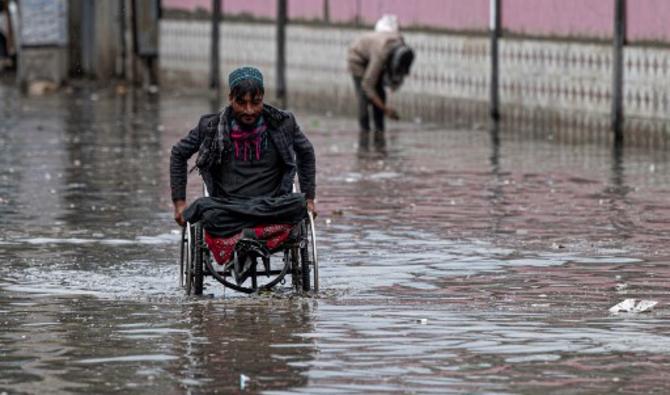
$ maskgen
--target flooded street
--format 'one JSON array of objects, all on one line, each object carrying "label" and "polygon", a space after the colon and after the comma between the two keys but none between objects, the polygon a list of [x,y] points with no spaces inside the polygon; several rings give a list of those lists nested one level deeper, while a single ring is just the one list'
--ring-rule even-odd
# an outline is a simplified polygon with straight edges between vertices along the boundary
[{"label": "flooded street", "polygon": [[[178,285],[179,230],[172,219],[168,167],[170,147],[212,108],[207,99],[168,93],[152,96],[131,92],[125,95],[85,87],[47,97],[25,98],[12,88],[0,87],[0,394],[120,393],[176,394],[223,393],[475,393],[479,394],[670,393],[670,204],[670,156],[666,150],[616,149],[605,143],[577,144],[501,131],[449,129],[415,123],[391,123],[384,151],[359,152],[354,119],[298,112],[298,121],[317,149],[317,196],[321,294],[309,298],[291,294],[289,281],[273,294],[250,296],[226,290],[210,279],[203,298],[187,297]],[[607,309],[628,297],[659,301],[653,312],[612,314]],[[189,201],[199,195],[199,177],[190,177]]]}]

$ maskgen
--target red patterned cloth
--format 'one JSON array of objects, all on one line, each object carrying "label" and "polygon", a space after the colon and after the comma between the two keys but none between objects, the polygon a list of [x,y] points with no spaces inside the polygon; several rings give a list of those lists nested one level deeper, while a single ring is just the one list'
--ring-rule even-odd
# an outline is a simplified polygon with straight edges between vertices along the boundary
[{"label": "red patterned cloth", "polygon": [[[232,259],[236,243],[239,241],[243,234],[243,230],[233,236],[226,238],[220,238],[211,235],[205,231],[205,241],[215,260],[220,265],[224,265]],[[273,225],[260,225],[252,228],[258,240],[264,241],[268,250],[273,251],[287,240],[294,225],[286,224],[277,224]]]}]

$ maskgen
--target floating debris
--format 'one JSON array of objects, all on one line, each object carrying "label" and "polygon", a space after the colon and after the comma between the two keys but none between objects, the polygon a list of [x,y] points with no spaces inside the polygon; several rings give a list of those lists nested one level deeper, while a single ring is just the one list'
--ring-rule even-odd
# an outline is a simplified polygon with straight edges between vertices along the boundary
[{"label": "floating debris", "polygon": [[250,379],[250,377],[243,374],[240,374],[240,390],[244,390],[246,387],[247,383]]},{"label": "floating debris", "polygon": [[639,313],[651,311],[658,302],[650,300],[643,300],[631,299],[625,299],[625,300],[610,308],[609,311],[613,313],[626,312],[635,313]]}]

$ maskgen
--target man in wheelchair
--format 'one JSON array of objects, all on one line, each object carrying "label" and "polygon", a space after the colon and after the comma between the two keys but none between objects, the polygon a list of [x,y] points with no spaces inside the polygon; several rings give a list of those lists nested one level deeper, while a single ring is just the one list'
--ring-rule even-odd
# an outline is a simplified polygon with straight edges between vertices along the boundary
[{"label": "man in wheelchair", "polygon": [[[293,115],[264,103],[264,87],[262,73],[254,67],[240,67],[229,74],[229,105],[218,113],[203,115],[196,126],[171,149],[170,178],[175,221],[182,226],[200,221],[206,232],[206,239],[209,247],[221,247],[216,260],[220,263],[231,257],[232,251],[226,243],[234,242],[240,251],[257,249],[258,244],[244,242],[254,238],[267,236],[271,239],[288,234],[289,228],[303,220],[309,211],[315,214],[315,156],[313,146],[300,129]],[[187,160],[197,152],[196,164],[191,170],[198,169],[210,196],[199,198],[187,207],[186,196],[187,174]],[[236,279],[243,282],[248,268],[236,266]],[[301,193],[293,193],[293,182],[297,172]]]}]

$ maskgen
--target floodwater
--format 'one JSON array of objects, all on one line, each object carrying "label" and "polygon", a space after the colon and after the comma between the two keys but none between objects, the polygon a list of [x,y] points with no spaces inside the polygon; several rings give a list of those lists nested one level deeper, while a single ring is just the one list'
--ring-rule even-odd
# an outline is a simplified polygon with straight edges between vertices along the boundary
[{"label": "floodwater", "polygon": [[[218,393],[471,393],[475,394],[670,393],[669,227],[670,159],[665,151],[617,149],[605,143],[573,144],[504,131],[446,129],[413,123],[392,123],[384,150],[358,151],[354,119],[299,113],[300,122],[318,151],[318,220],[321,292],[311,296],[292,295],[288,282],[270,295],[244,296],[209,283],[204,297],[186,297],[178,285],[178,230],[172,219],[168,180],[169,149],[212,105],[205,99],[169,93],[151,96],[85,88],[29,100],[5,85],[0,92],[0,394],[121,393],[180,394]],[[608,308],[628,297],[659,301],[653,312],[610,314]],[[194,175],[188,190],[193,199],[200,186]]]}]

